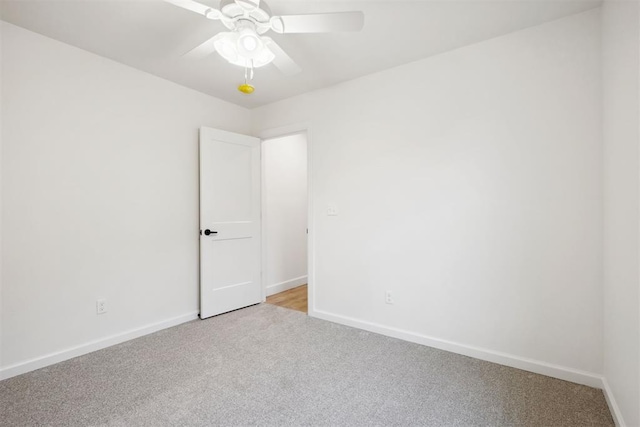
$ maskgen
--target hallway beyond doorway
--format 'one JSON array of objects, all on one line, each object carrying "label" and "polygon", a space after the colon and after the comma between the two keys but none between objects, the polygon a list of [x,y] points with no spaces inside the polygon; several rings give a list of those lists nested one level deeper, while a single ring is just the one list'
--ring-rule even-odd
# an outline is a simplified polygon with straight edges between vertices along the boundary
[{"label": "hallway beyond doorway", "polygon": [[308,312],[307,284],[300,286],[267,297],[266,303],[306,313]]}]

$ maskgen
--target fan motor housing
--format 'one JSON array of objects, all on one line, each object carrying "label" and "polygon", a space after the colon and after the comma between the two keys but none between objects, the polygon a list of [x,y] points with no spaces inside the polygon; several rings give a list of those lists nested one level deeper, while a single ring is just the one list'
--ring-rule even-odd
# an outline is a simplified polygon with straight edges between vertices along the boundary
[{"label": "fan motor housing", "polygon": [[[240,6],[243,0],[222,0],[220,4],[220,11],[229,20],[222,20],[225,26],[231,30],[235,30],[237,27],[236,23],[240,20],[249,20],[255,23],[268,23],[271,17],[271,11],[268,5],[264,1],[260,1],[257,7],[253,6],[250,0],[246,1],[247,7]],[[269,29],[259,25],[256,29],[259,34],[266,32]]]}]

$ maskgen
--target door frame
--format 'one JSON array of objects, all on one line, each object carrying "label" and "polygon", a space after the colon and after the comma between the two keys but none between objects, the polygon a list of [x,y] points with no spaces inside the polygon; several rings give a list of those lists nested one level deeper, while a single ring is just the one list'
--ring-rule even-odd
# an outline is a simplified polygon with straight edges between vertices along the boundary
[{"label": "door frame", "polygon": [[268,129],[258,132],[258,137],[261,141],[261,189],[262,255],[262,300],[266,302],[266,295],[267,281],[266,275],[267,267],[266,263],[267,257],[266,215],[266,188],[264,145],[265,140],[277,138],[297,134],[306,134],[307,146],[307,226],[308,230],[307,241],[307,267],[308,315],[312,317],[315,313],[315,288],[314,284],[315,260],[314,251],[315,234],[312,183],[312,137],[311,124],[306,122]]}]

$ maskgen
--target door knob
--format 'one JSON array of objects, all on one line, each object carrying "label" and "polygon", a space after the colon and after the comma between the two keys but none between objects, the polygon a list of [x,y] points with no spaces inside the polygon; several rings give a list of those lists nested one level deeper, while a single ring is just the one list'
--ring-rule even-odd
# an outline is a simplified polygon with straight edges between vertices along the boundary
[{"label": "door knob", "polygon": [[212,234],[217,234],[217,231],[212,231],[208,229],[207,228],[204,232],[204,234],[208,236]]}]

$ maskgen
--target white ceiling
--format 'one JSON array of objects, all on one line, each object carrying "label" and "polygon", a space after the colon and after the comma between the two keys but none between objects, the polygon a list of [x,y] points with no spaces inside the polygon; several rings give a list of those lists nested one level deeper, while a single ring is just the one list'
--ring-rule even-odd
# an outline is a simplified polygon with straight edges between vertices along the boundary
[{"label": "white ceiling", "polygon": [[[243,95],[235,89],[243,79],[243,69],[227,63],[216,54],[202,60],[188,60],[180,56],[225,28],[220,22],[213,21],[159,0],[0,0],[0,16],[3,20],[186,86],[245,107],[255,107],[427,57],[435,54],[580,12],[600,6],[601,0],[559,0],[553,1],[525,0],[485,1],[480,0],[412,1],[268,1],[273,13],[277,15],[334,11],[362,10],[365,14],[364,30],[358,33],[269,35],[280,44],[303,69],[302,74],[287,78],[271,65],[256,70],[254,84],[256,91],[251,95]],[[217,0],[201,0],[202,2],[217,7]],[[406,76],[410,80],[421,76]]]}]

